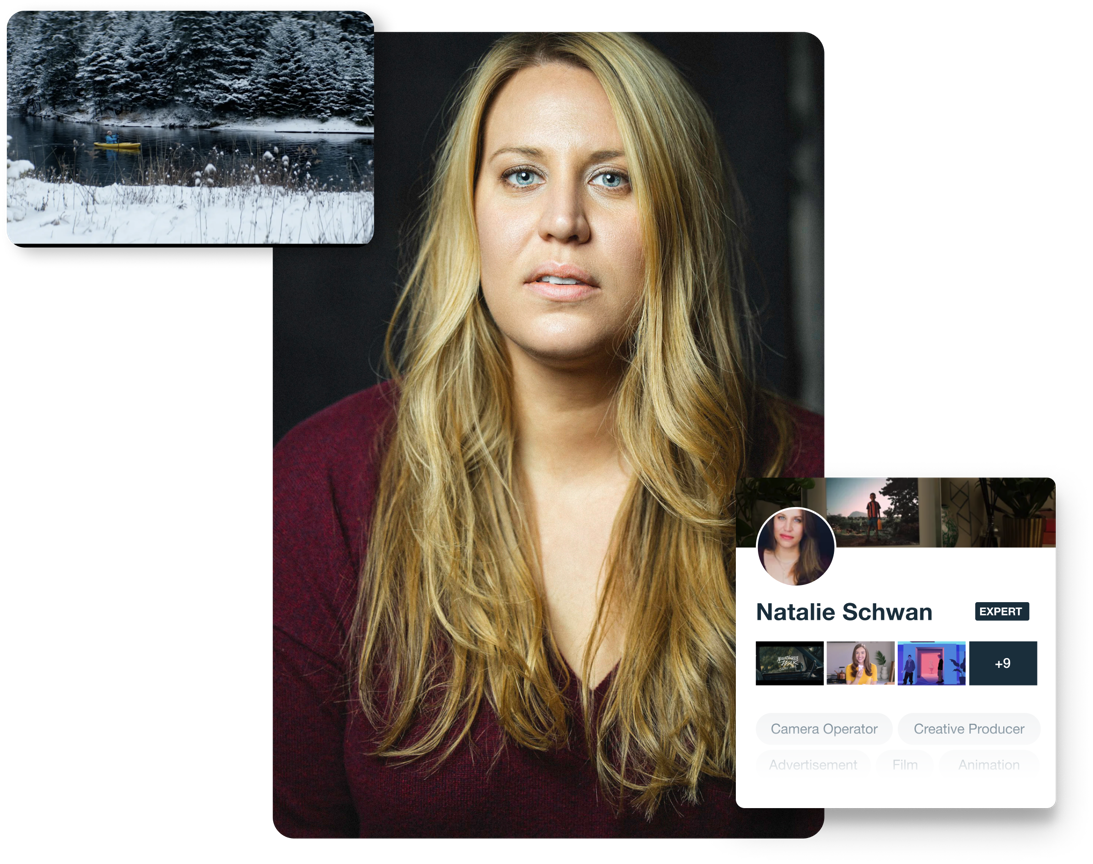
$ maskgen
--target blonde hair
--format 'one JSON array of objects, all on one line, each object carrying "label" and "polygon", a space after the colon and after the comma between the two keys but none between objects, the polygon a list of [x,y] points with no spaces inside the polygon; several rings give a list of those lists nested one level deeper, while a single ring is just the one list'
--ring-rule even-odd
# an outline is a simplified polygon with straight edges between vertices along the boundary
[{"label": "blonde hair", "polygon": [[[387,353],[399,391],[397,418],[387,437],[354,624],[357,682],[365,715],[378,731],[377,754],[395,759],[446,758],[466,740],[476,714],[488,704],[513,743],[544,752],[567,744],[573,719],[563,696],[568,670],[553,640],[541,593],[536,542],[514,470],[514,418],[508,361],[500,334],[480,294],[478,245],[473,197],[485,119],[495,94],[521,68],[559,61],[589,69],[604,87],[623,140],[642,223],[646,270],[644,292],[617,395],[616,432],[635,477],[616,517],[602,598],[580,676],[586,681],[612,615],[624,616],[624,652],[606,693],[595,707],[587,687],[582,688],[584,732],[603,788],[622,805],[625,799],[651,818],[665,795],[675,790],[695,802],[701,776],[732,777],[735,691],[732,494],[748,458],[748,424],[756,402],[737,319],[743,267],[736,189],[708,112],[669,61],[637,37],[613,34],[507,36],[492,47],[462,88],[428,199],[419,250],[388,333]],[[789,446],[784,412],[770,411],[776,442],[767,470],[775,474]]]}]

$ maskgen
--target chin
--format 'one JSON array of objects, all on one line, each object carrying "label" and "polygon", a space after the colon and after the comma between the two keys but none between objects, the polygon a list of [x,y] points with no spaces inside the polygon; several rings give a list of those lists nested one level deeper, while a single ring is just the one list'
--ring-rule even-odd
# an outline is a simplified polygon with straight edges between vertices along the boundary
[{"label": "chin", "polygon": [[617,355],[611,342],[605,343],[599,333],[594,337],[572,332],[558,333],[540,333],[531,334],[519,334],[508,339],[529,357],[542,363],[562,368],[571,367],[576,368],[609,360]]}]

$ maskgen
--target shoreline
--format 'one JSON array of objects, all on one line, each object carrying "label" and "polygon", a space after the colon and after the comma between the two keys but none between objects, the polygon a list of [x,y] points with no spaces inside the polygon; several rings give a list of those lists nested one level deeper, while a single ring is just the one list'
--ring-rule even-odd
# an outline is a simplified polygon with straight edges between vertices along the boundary
[{"label": "shoreline", "polygon": [[352,135],[374,138],[374,126],[360,126],[345,118],[334,118],[324,121],[308,118],[267,118],[249,121],[209,121],[188,119],[175,114],[166,114],[108,119],[100,117],[92,118],[84,112],[70,113],[52,111],[29,115],[8,114],[12,116],[73,123],[106,128],[143,128],[188,129],[212,132],[229,131],[274,134],[341,135]]}]

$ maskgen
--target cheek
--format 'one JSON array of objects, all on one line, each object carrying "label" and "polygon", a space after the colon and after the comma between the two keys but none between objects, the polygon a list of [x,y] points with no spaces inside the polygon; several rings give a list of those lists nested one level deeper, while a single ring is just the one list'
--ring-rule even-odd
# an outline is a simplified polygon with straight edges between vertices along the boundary
[{"label": "cheek", "polygon": [[475,210],[475,218],[478,237],[483,284],[494,281],[499,274],[500,265],[506,258],[504,249],[506,244],[505,220],[500,218],[495,208],[478,203]]},{"label": "cheek", "polygon": [[484,196],[480,195],[474,211],[478,237],[481,285],[486,304],[494,318],[500,322],[508,318],[508,308],[514,300],[512,289],[522,276],[517,261],[523,228],[513,217],[488,199],[483,203]]},{"label": "cheek", "polygon": [[639,302],[644,290],[645,272],[644,251],[639,214],[635,212],[615,222],[605,236],[606,246],[612,250],[616,268],[621,279],[627,287],[625,302],[631,307]]}]

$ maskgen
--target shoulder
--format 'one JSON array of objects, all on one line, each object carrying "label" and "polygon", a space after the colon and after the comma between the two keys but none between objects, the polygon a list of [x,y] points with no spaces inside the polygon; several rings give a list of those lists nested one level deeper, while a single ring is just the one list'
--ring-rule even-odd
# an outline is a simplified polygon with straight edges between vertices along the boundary
[{"label": "shoulder", "polygon": [[389,383],[352,395],[293,428],[274,449],[273,548],[274,813],[276,828],[287,836],[352,836],[358,833],[358,822],[346,776],[343,750],[351,705],[349,641],[366,539],[386,434],[396,411],[397,390]]},{"label": "shoulder", "polygon": [[396,414],[398,391],[393,382],[385,382],[345,398],[299,424],[287,433],[274,449],[275,507],[278,503],[277,494],[289,495],[302,491],[307,484],[322,479],[327,486],[342,488],[352,485],[378,468],[384,436]]},{"label": "shoulder", "polygon": [[789,446],[780,477],[822,477],[824,445],[823,436],[823,417],[793,404],[782,398],[763,392],[757,404],[752,427],[749,433],[751,452],[748,469],[751,476],[766,476],[765,467],[779,450],[784,434],[789,436]]},{"label": "shoulder", "polygon": [[340,497],[358,495],[374,482],[382,456],[382,446],[397,409],[398,389],[392,382],[386,382],[345,398],[294,427],[274,448],[274,511],[292,507],[292,502],[317,491],[324,495],[335,494]]},{"label": "shoulder", "polygon": [[274,449],[275,469],[286,469],[330,462],[341,457],[351,457],[359,451],[362,440],[375,438],[394,415],[398,399],[398,389],[393,382],[388,381],[346,397],[302,422],[287,433]]},{"label": "shoulder", "polygon": [[793,424],[793,436],[790,454],[782,474],[791,477],[824,477],[824,420],[822,416],[787,402],[782,403],[789,414]]},{"label": "shoulder", "polygon": [[[366,527],[369,523],[386,437],[396,413],[398,389],[389,381],[348,397],[322,411],[292,429],[274,448],[274,485],[273,494],[275,586],[289,577],[311,581],[325,574],[339,583],[350,579],[354,586],[362,558]],[[338,591],[349,588],[339,584]]]}]

